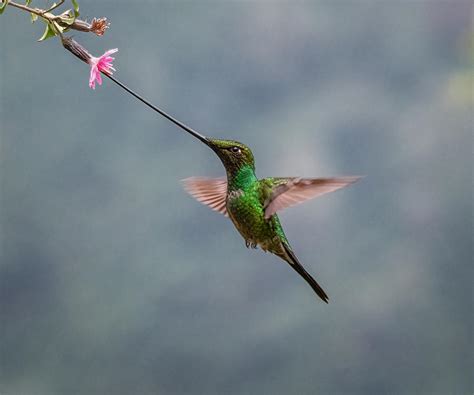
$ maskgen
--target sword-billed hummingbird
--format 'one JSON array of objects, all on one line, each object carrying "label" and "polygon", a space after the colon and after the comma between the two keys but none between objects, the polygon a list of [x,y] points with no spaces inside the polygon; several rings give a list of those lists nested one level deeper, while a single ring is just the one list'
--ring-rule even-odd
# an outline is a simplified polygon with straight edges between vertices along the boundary
[{"label": "sword-billed hummingbird", "polygon": [[226,170],[227,178],[207,178],[193,177],[183,180],[185,189],[200,202],[229,217],[245,241],[246,246],[254,248],[258,246],[265,251],[269,251],[289,263],[290,267],[303,277],[322,300],[328,304],[328,296],[318,283],[304,268],[299,262],[288,241],[279,220],[277,212],[285,208],[339,189],[357,181],[361,177],[355,176],[332,178],[309,178],[287,177],[257,179],[253,154],[249,148],[243,144],[236,141],[214,139],[206,137],[192,129],[157,107],[153,105],[112,76],[106,75],[107,77],[148,106],[211,148],[221,160]]},{"label": "sword-billed hummingbird", "polygon": [[236,141],[205,138],[200,139],[216,153],[221,160],[226,170],[227,178],[207,178],[193,177],[183,180],[185,189],[200,202],[229,217],[245,241],[246,246],[254,248],[258,246],[265,251],[269,251],[289,263],[294,270],[303,277],[322,300],[327,303],[328,297],[324,290],[299,262],[288,241],[279,220],[277,212],[285,208],[346,186],[358,180],[361,177],[319,178],[301,178],[293,177],[256,179],[254,158],[250,148]]}]

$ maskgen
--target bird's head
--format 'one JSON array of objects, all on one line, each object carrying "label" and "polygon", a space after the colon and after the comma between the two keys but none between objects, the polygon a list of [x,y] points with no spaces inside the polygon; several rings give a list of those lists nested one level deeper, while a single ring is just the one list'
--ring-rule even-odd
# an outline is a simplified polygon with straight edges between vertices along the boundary
[{"label": "bird's head", "polygon": [[173,122],[190,134],[208,146],[218,155],[222,162],[228,173],[238,170],[244,167],[249,167],[254,171],[255,169],[254,158],[251,150],[245,145],[239,142],[231,140],[225,140],[209,138],[201,134],[181,123],[174,120]]},{"label": "bird's head", "polygon": [[248,166],[255,170],[254,157],[251,150],[245,145],[239,142],[230,140],[225,140],[206,138],[206,144],[218,155],[227,170],[235,169],[239,169],[244,166]]}]

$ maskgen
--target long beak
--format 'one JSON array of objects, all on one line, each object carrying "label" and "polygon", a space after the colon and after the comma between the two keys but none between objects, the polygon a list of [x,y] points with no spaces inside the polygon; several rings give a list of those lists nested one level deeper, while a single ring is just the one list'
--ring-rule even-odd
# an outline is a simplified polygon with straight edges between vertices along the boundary
[{"label": "long beak", "polygon": [[124,84],[112,76],[107,74],[103,74],[115,83],[133,96],[152,109],[176,125],[208,146],[212,148],[211,144],[209,139],[204,136],[178,120],[159,108],[152,104],[129,88]]}]

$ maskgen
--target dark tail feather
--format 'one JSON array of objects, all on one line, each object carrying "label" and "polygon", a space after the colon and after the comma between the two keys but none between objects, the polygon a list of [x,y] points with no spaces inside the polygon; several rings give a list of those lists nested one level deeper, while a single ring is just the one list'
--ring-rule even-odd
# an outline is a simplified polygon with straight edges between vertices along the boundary
[{"label": "dark tail feather", "polygon": [[[291,249],[283,243],[282,244],[289,259],[290,266],[299,274],[303,277],[312,288],[319,297],[326,303],[328,303],[328,297],[326,293],[316,281],[304,268],[299,262],[297,258]],[[286,260],[285,257],[281,256]]]}]

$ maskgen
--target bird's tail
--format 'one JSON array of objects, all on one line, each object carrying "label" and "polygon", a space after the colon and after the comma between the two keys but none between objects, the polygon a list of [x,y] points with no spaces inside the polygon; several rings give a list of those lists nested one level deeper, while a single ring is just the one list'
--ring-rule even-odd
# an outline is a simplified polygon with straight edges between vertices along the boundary
[{"label": "bird's tail", "polygon": [[291,249],[286,243],[282,243],[284,250],[285,254],[280,255],[280,257],[287,261],[294,270],[301,276],[302,276],[320,298],[326,303],[328,303],[328,297],[326,293],[316,281],[304,268],[300,263],[294,253]]}]

